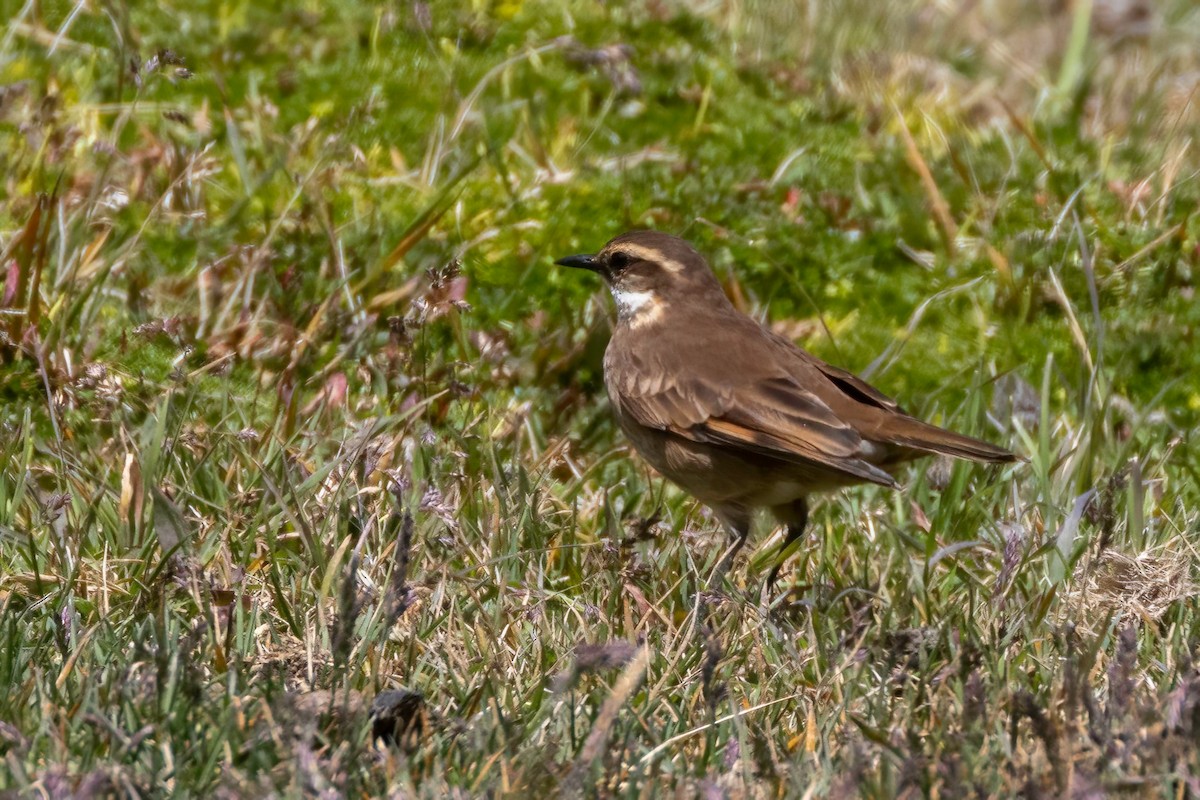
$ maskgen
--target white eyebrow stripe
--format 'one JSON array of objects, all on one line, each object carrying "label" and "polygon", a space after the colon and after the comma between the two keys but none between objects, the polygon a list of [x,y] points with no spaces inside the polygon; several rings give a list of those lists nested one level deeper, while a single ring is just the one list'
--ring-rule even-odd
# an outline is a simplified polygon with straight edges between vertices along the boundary
[{"label": "white eyebrow stripe", "polygon": [[682,269],[682,264],[665,256],[660,250],[629,243],[622,243],[613,248],[613,252],[619,252],[629,255],[632,259],[656,262],[669,271],[678,272]]}]

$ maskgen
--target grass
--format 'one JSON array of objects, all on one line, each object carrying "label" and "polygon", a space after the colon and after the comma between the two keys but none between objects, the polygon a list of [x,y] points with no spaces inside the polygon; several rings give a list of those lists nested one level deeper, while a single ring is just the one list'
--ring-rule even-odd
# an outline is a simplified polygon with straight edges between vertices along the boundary
[{"label": "grass", "polygon": [[[0,791],[14,796],[305,795],[873,796],[1200,796],[1200,624],[1195,597],[1200,481],[1192,431],[1200,419],[1196,103],[1200,16],[1190,3],[977,4],[512,2],[80,4],[0,0],[0,301]],[[903,474],[904,492],[860,488],[821,500],[772,597],[759,592],[781,536],[763,523],[703,631],[688,614],[725,542],[715,520],[636,461],[612,426],[600,375],[611,310],[595,282],[550,264],[632,227],[658,227],[695,241],[737,302],[820,355],[863,374],[924,417],[1015,447],[1029,463],[997,470],[929,461]]]}]

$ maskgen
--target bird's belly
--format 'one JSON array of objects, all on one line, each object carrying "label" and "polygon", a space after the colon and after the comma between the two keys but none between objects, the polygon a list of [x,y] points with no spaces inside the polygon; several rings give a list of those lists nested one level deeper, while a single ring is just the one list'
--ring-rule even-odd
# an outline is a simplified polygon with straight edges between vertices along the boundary
[{"label": "bird's belly", "polygon": [[755,506],[766,507],[782,506],[790,503],[799,498],[804,497],[821,487],[795,480],[790,480],[785,476],[781,476],[773,481],[767,481],[762,484],[759,493],[755,496],[750,504]]},{"label": "bird's belly", "polygon": [[812,474],[800,465],[689,440],[660,430],[646,428],[626,419],[621,419],[621,426],[641,457],[664,476],[707,505],[714,507],[734,505],[746,507],[767,507],[787,504],[814,491],[831,488],[828,475]]}]

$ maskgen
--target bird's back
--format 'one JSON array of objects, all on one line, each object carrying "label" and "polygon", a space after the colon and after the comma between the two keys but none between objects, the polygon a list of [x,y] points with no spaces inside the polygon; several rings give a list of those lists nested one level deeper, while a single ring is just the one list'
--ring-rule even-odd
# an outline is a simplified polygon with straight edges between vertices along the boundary
[{"label": "bird's back", "polygon": [[[606,382],[616,404],[651,395],[661,399],[666,414],[682,429],[700,424],[732,405],[745,404],[770,393],[770,408],[785,404],[809,413],[801,417],[796,436],[822,436],[824,431],[803,426],[824,421],[826,414],[849,430],[839,433],[839,443],[860,439],[864,445],[854,454],[878,465],[893,465],[930,452],[981,461],[1000,462],[1015,460],[1008,450],[919,421],[906,413],[895,401],[850,372],[831,366],[726,303],[689,307],[686,325],[674,314],[669,325],[661,322],[638,329],[620,325],[614,332],[605,359]],[[786,420],[765,419],[764,425],[787,424]]]}]

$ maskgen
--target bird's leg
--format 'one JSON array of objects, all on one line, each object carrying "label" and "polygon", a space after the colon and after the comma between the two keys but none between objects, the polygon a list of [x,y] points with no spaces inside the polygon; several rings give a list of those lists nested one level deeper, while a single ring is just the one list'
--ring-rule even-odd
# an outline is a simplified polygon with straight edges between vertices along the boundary
[{"label": "bird's leg", "polygon": [[750,529],[750,515],[741,515],[736,518],[729,518],[726,522],[733,541],[714,569],[709,581],[709,591],[719,591],[728,572],[737,555],[747,541]]},{"label": "bird's leg", "polygon": [[724,580],[738,553],[744,545],[748,537],[752,518],[750,511],[740,509],[736,510],[722,509],[717,515],[727,528],[733,540],[713,570],[705,586],[698,590],[696,602],[696,624],[707,625],[705,593],[720,592]]},{"label": "bird's leg", "polygon": [[779,549],[778,560],[769,573],[766,586],[768,591],[773,589],[780,570],[785,560],[785,554],[787,550],[803,533],[806,527],[808,518],[808,507],[806,498],[802,497],[789,504],[776,507],[772,509],[776,517],[787,526],[785,538]]}]

